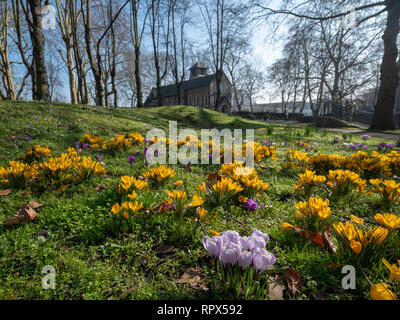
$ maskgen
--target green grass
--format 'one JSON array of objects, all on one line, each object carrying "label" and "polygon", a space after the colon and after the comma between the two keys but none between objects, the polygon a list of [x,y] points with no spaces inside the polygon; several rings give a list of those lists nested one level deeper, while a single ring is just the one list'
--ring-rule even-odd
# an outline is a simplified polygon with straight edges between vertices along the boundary
[{"label": "green grass", "polygon": [[[123,232],[115,227],[110,209],[116,200],[116,188],[122,175],[141,175],[146,169],[143,156],[143,146],[132,148],[142,153],[131,167],[127,160],[128,152],[118,153],[114,156],[104,154],[102,159],[107,169],[107,177],[96,177],[86,183],[70,187],[63,191],[13,190],[9,196],[0,196],[0,299],[228,299],[232,298],[212,288],[208,276],[203,279],[205,288],[175,283],[187,268],[199,266],[204,274],[209,273],[212,264],[201,243],[203,235],[201,228],[194,231],[191,222],[173,219],[169,214],[157,214],[137,220],[133,232]],[[0,166],[6,166],[9,160],[18,159],[33,144],[48,145],[58,155],[70,147],[86,133],[106,137],[138,131],[144,135],[149,128],[168,128],[169,121],[178,121],[178,128],[254,129],[259,142],[266,140],[274,141],[280,157],[298,141],[306,142],[318,152],[348,154],[349,150],[331,142],[336,135],[344,142],[341,135],[309,126],[305,127],[288,126],[244,119],[201,108],[179,106],[141,109],[113,109],[32,102],[0,102]],[[271,185],[261,209],[251,212],[238,207],[220,207],[211,213],[217,217],[207,225],[207,229],[222,231],[229,229],[237,230],[241,235],[249,235],[254,228],[267,232],[271,239],[266,248],[278,257],[274,273],[281,275],[286,268],[295,268],[305,281],[304,288],[293,296],[285,290],[284,299],[314,299],[321,296],[332,299],[349,299],[368,298],[369,283],[361,273],[357,275],[357,289],[346,291],[341,288],[341,268],[326,268],[337,260],[335,256],[291,232],[284,232],[280,227],[283,221],[291,221],[295,215],[294,203],[300,200],[293,187],[298,177],[288,172],[276,172],[279,164],[275,163],[260,171],[260,177]],[[371,218],[379,209],[376,198],[365,196],[355,197],[350,195],[332,203],[332,210],[339,216],[354,214]],[[173,181],[183,179],[185,192],[191,197],[197,185],[206,180],[209,172],[220,170],[218,165],[193,165],[190,172],[179,165],[171,165],[177,174]],[[3,226],[3,221],[31,200],[42,203],[37,220],[10,227]],[[42,290],[42,269],[47,264],[56,268],[56,290]],[[169,244],[178,249],[175,254],[159,256],[154,249],[161,244]],[[381,274],[388,274],[381,266],[365,270],[371,280],[378,280]],[[166,197],[162,188],[152,192],[158,202]],[[385,140],[373,138],[366,143],[372,148]],[[356,144],[362,141],[360,137],[347,135],[346,139]],[[390,249],[391,255],[400,258],[400,250],[398,246]],[[97,153],[87,150],[86,154],[96,158]],[[100,183],[105,185],[104,191],[95,189]]]}]

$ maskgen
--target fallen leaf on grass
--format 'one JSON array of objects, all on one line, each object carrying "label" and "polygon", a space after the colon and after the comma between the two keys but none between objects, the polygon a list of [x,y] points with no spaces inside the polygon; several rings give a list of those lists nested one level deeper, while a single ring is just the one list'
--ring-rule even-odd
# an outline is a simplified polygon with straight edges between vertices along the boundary
[{"label": "fallen leaf on grass", "polygon": [[337,246],[333,243],[332,238],[332,230],[328,227],[324,232],[322,236],[324,245],[325,245],[330,252],[335,253],[336,253],[337,249]]},{"label": "fallen leaf on grass", "polygon": [[5,190],[0,190],[0,196],[6,196],[10,194],[11,193],[11,189],[7,189]]},{"label": "fallen leaf on grass", "polygon": [[179,250],[172,245],[162,244],[155,248],[156,255],[162,255],[173,254],[177,252]]},{"label": "fallen leaf on grass", "polygon": [[272,278],[272,279],[268,281],[269,291],[268,295],[269,295],[270,300],[282,300],[283,296],[283,292],[285,289],[285,285],[282,278],[277,275]]},{"label": "fallen leaf on grass", "polygon": [[19,224],[26,221],[32,221],[38,218],[38,213],[33,209],[35,209],[40,207],[44,205],[37,203],[36,201],[32,201],[20,208],[18,211],[14,216],[6,220],[4,223],[5,226],[11,226],[9,225]]},{"label": "fallen leaf on grass", "polygon": [[209,173],[208,178],[208,182],[212,184],[214,184],[221,180],[221,177],[218,172],[219,171],[213,173]]},{"label": "fallen leaf on grass", "polygon": [[304,283],[304,280],[301,279],[298,273],[295,269],[291,268],[285,271],[284,276],[288,289],[291,294],[294,294],[301,289]]},{"label": "fallen leaf on grass", "polygon": [[189,284],[189,286],[193,288],[206,290],[207,288],[204,283],[205,276],[202,271],[199,267],[193,267],[186,269],[181,278],[176,281],[177,284]]},{"label": "fallen leaf on grass", "polygon": [[291,225],[287,223],[283,223],[283,228],[286,230],[292,229],[293,230],[298,234],[306,238],[311,240],[315,243],[323,247],[325,247],[325,245],[323,237],[321,234],[308,231],[301,229],[300,227]]},{"label": "fallen leaf on grass", "polygon": [[105,189],[107,187],[103,184],[99,184],[95,189],[97,191],[101,191]]}]

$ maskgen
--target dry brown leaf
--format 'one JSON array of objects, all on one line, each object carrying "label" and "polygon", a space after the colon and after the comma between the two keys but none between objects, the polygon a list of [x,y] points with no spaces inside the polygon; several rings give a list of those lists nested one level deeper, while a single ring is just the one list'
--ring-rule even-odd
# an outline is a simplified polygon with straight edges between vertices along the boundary
[{"label": "dry brown leaf", "polygon": [[95,189],[95,190],[100,191],[104,190],[106,187],[104,184],[99,184]]},{"label": "dry brown leaf", "polygon": [[37,203],[36,201],[32,201],[20,208],[18,211],[14,216],[6,220],[4,223],[5,226],[11,226],[9,225],[19,224],[26,221],[32,221],[38,218],[38,213],[33,209],[35,209],[40,207],[44,205]]},{"label": "dry brown leaf", "polygon": [[336,253],[337,249],[337,246],[333,243],[332,238],[332,230],[328,227],[324,232],[322,237],[323,239],[324,244],[328,249],[330,252],[335,253]]},{"label": "dry brown leaf", "polygon": [[156,255],[162,255],[173,254],[177,252],[178,250],[178,249],[171,245],[165,244],[161,244],[154,249],[156,253]]},{"label": "dry brown leaf", "polygon": [[208,178],[208,182],[212,184],[214,184],[221,180],[221,177],[218,172],[219,171],[213,173],[209,173]]},{"label": "dry brown leaf", "polygon": [[285,285],[283,279],[277,275],[272,278],[272,279],[268,281],[269,285],[269,293],[268,293],[270,300],[282,300],[283,296],[283,292],[285,289]]},{"label": "dry brown leaf", "polygon": [[43,204],[41,204],[33,200],[32,202],[31,200],[28,204],[28,207],[29,205],[32,209],[36,209],[43,206]]},{"label": "dry brown leaf", "polygon": [[204,283],[205,276],[200,267],[192,267],[187,269],[186,269],[184,273],[182,274],[181,278],[176,281],[177,284],[186,284],[186,283],[190,285],[190,287],[200,289],[206,290],[207,288]]},{"label": "dry brown leaf", "polygon": [[298,273],[295,269],[291,268],[285,271],[284,276],[288,289],[291,294],[293,294],[300,290],[302,287],[304,283],[304,282],[300,277]]},{"label": "dry brown leaf", "polygon": [[5,190],[0,190],[0,196],[6,196],[10,194],[11,193],[11,189],[7,189]]}]

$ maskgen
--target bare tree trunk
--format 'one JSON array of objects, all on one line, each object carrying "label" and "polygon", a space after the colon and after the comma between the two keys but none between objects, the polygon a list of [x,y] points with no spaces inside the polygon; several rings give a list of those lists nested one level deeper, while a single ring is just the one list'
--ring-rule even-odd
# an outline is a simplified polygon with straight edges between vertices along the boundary
[{"label": "bare tree trunk", "polygon": [[66,58],[64,58],[60,50],[60,54],[67,67],[68,72],[70,92],[70,96],[71,104],[77,104],[78,102],[76,87],[76,83],[74,70],[73,49],[73,45],[72,24],[74,23],[72,14],[73,14],[73,8],[71,11],[71,6],[73,6],[73,1],[70,1],[63,7],[60,6],[59,0],[56,0],[57,11],[58,15],[58,24],[60,28],[63,41],[65,45],[66,53]]},{"label": "bare tree trunk", "polygon": [[32,42],[33,59],[35,76],[35,84],[34,88],[35,90],[33,94],[34,100],[45,101],[49,101],[49,87],[46,69],[44,54],[45,50],[44,45],[45,40],[42,28],[42,9],[41,0],[28,0],[29,7],[31,16],[29,14],[28,9],[24,12],[29,26],[31,40]]},{"label": "bare tree trunk", "polygon": [[399,76],[397,70],[396,62],[398,57],[397,38],[400,31],[400,1],[396,0],[386,0],[388,15],[386,29],[383,36],[384,44],[384,54],[381,66],[381,84],[378,95],[378,99],[374,109],[375,109],[370,129],[387,130],[395,129],[395,125],[393,115],[397,87],[399,83]]},{"label": "bare tree trunk", "polygon": [[[91,0],[86,0],[86,16],[84,20],[85,37],[86,49],[90,64],[94,79],[95,79],[95,103],[100,106],[104,106],[104,95],[103,80],[101,62],[101,58],[99,48],[96,52],[96,62],[94,59],[92,51],[91,38]],[[84,10],[81,11],[84,13]]]},{"label": "bare tree trunk", "polygon": [[144,107],[143,102],[142,84],[141,80],[140,61],[140,56],[141,54],[140,49],[142,37],[144,29],[144,25],[149,11],[148,9],[143,22],[143,26],[141,32],[139,32],[138,17],[138,13],[140,0],[131,0],[132,23],[133,25],[133,40],[135,60],[135,76],[136,88],[137,108],[141,108]]},{"label": "bare tree trunk", "polygon": [[[5,98],[9,100],[16,100],[16,95],[13,80],[12,72],[11,68],[11,64],[9,60],[9,55],[8,32],[9,19],[11,13],[8,6],[8,1],[4,2],[0,2],[0,11],[2,19],[0,22],[3,25],[0,25],[0,73],[3,80],[4,87],[6,91]],[[1,89],[0,92],[1,95]]]}]

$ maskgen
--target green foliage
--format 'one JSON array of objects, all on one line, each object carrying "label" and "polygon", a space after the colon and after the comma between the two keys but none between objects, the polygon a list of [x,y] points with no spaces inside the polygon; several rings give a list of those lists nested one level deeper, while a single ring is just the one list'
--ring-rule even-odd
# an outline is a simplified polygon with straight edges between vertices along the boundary
[{"label": "green foliage", "polygon": [[[110,208],[118,200],[116,188],[122,175],[138,176],[146,170],[142,146],[135,146],[130,150],[102,156],[107,172],[106,177],[96,176],[85,184],[73,185],[64,190],[13,190],[9,196],[0,196],[0,299],[232,299],[234,294],[212,287],[211,279],[204,274],[201,278],[208,290],[176,282],[188,268],[199,266],[204,271],[210,270],[210,260],[202,247],[201,240],[204,235],[202,228],[194,228],[194,216],[175,217],[171,214],[154,212],[135,218],[133,230],[116,229]],[[57,155],[74,145],[86,133],[106,137],[155,127],[168,129],[168,121],[178,121],[178,128],[254,128],[260,142],[267,140],[275,142],[279,157],[283,157],[296,141],[302,140],[310,145],[318,144],[318,152],[346,154],[350,151],[329,143],[335,135],[312,127],[298,127],[252,121],[206,109],[180,106],[159,108],[133,109],[125,108],[113,109],[57,104],[0,101],[0,166],[6,166],[9,160],[17,159],[35,144],[48,145]],[[251,212],[238,205],[220,206],[209,210],[210,221],[204,224],[206,231],[210,229],[221,232],[229,228],[248,235],[255,227],[270,235],[270,246],[277,258],[275,273],[281,274],[286,268],[295,268],[305,282],[304,288],[293,296],[286,291],[283,298],[314,299],[317,293],[332,299],[353,299],[366,298],[369,284],[365,277],[357,277],[357,290],[350,292],[342,289],[340,268],[329,269],[325,267],[338,261],[328,252],[291,232],[284,232],[281,227],[283,221],[293,221],[295,213],[292,203],[303,200],[293,190],[298,177],[287,171],[275,171],[281,164],[272,162],[259,172],[259,178],[271,184],[261,204],[261,209]],[[335,200],[331,207],[337,218],[353,214],[371,220],[379,207],[379,199],[375,197],[345,195]],[[192,165],[190,171],[178,165],[170,167],[177,171],[174,181],[183,179],[188,198],[192,196],[197,185],[205,181],[208,173],[218,171],[219,165]],[[37,220],[10,227],[3,226],[3,222],[32,199],[45,205],[37,210],[40,216]],[[42,267],[52,265],[56,270],[56,290],[42,289]],[[158,204],[166,198],[161,189],[142,195],[140,200],[147,204]],[[389,258],[400,258],[399,238],[392,237],[387,245]],[[160,255],[156,248],[162,244],[171,245],[178,250],[172,254]],[[365,270],[372,281],[378,279],[382,270],[378,268]],[[141,152],[131,167],[126,157],[134,152]],[[96,158],[98,152],[85,150],[81,153]],[[367,144],[386,142],[372,137]],[[392,210],[399,212],[397,204]]]}]

